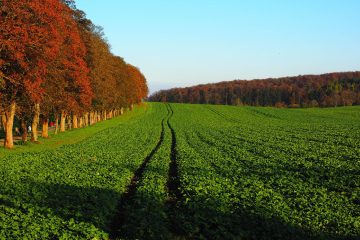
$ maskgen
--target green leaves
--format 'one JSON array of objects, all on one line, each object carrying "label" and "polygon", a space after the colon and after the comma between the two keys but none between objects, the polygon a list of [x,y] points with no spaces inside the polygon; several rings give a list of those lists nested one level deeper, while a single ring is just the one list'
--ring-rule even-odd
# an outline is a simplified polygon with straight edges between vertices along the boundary
[{"label": "green leaves", "polygon": [[[179,220],[186,231],[195,236],[215,239],[223,237],[234,238],[241,236],[245,239],[314,238],[350,238],[360,234],[360,227],[354,227],[359,215],[358,197],[354,193],[358,192],[360,163],[359,152],[360,117],[358,107],[337,109],[298,110],[263,108],[241,108],[218,106],[180,105],[174,105],[175,112],[182,112],[174,117],[174,127],[177,132],[179,151],[179,170],[181,174],[181,183],[184,196],[183,215]],[[261,115],[252,113],[262,111]]]},{"label": "green leaves", "polygon": [[[246,108],[171,104],[174,112],[171,122],[176,138],[176,159],[180,181],[181,199],[170,207],[169,202],[174,201],[168,189],[170,154],[172,141],[170,129],[166,127],[163,141],[146,166],[134,194],[126,206],[125,223],[120,231],[125,238],[143,238],[166,239],[172,238],[203,239],[353,239],[360,234],[360,138],[360,119],[359,108],[315,109],[283,109],[261,108],[262,115]],[[13,152],[0,159],[0,219],[0,238],[20,239],[27,235],[30,239],[108,239],[110,225],[120,199],[140,165],[158,143],[162,120],[166,113],[165,105],[152,103],[146,112],[105,130],[90,134],[81,141],[52,150]],[[88,128],[79,131],[92,131]]]},{"label": "green leaves", "polygon": [[109,227],[116,210],[121,195],[124,191],[135,171],[157,142],[155,137],[161,130],[160,124],[162,117],[157,114],[164,109],[160,106],[153,106],[146,113],[138,114],[130,120],[123,122],[105,130],[93,134],[91,128],[76,130],[80,134],[89,131],[84,140],[72,145],[65,145],[57,149],[33,152],[14,152],[0,159],[1,184],[0,195],[0,238],[11,239],[21,239],[25,236],[32,239],[108,239]]}]

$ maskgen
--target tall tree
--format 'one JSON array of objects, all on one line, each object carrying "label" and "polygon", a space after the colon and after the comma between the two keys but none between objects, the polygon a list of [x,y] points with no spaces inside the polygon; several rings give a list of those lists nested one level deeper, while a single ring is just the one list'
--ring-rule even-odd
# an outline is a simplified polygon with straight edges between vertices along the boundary
[{"label": "tall tree", "polygon": [[60,33],[56,31],[56,25],[62,21],[60,13],[63,8],[63,4],[56,0],[25,0],[21,1],[13,0],[3,0],[0,15],[0,27],[1,31],[0,38],[0,71],[3,83],[1,90],[2,99],[1,103],[4,109],[11,109],[4,115],[9,115],[6,119],[7,123],[5,147],[9,148],[13,147],[12,131],[14,114],[17,104],[23,104],[17,100],[30,101],[34,103],[35,109],[38,109],[38,105],[41,100],[44,91],[41,85],[45,79],[47,62],[56,57],[61,45],[61,37]]},{"label": "tall tree", "polygon": [[93,123],[103,118],[112,117],[121,108],[131,106],[135,103],[139,103],[148,93],[146,79],[138,69],[128,64],[121,58],[113,55],[100,27],[96,26],[86,17],[85,13],[76,8],[74,0],[0,0],[0,111],[6,135],[5,147],[9,148],[13,147],[12,131],[15,114],[18,114],[24,134],[22,139],[26,140],[26,126],[31,122],[32,126],[31,141],[38,141],[37,131],[39,120],[43,125],[42,137],[48,137],[48,126],[50,117],[54,117],[58,129],[65,132],[65,122],[72,117],[73,127],[89,125],[89,120]]}]

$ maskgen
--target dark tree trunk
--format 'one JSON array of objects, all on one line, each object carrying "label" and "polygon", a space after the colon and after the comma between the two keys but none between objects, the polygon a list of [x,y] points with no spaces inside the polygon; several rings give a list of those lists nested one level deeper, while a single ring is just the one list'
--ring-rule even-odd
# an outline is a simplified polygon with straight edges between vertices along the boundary
[{"label": "dark tree trunk", "polygon": [[26,121],[23,118],[21,121],[21,129],[22,141],[23,143],[27,142],[28,132]]}]

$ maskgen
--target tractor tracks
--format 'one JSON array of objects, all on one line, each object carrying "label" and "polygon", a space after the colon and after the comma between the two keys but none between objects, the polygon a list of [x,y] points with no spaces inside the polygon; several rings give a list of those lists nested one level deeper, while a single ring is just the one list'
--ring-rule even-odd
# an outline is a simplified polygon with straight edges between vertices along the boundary
[{"label": "tractor tracks", "polygon": [[125,222],[126,211],[126,207],[130,201],[131,202],[135,195],[137,188],[138,184],[141,180],[147,165],[157,151],[160,147],[164,140],[165,130],[165,125],[164,123],[166,118],[163,118],[161,124],[161,131],[160,138],[156,145],[143,161],[139,168],[135,172],[131,180],[129,185],[127,186],[126,190],[122,195],[119,203],[117,208],[117,212],[111,225],[110,234],[110,239],[118,239],[120,236],[120,232],[121,226],[123,226]]},{"label": "tractor tracks", "polygon": [[168,184],[167,182],[168,191],[170,196],[168,202],[171,203],[176,203],[181,197],[180,184],[180,180],[178,174],[177,152],[176,145],[177,147],[176,136],[175,132],[170,122],[170,120],[174,113],[170,105],[167,105],[169,110],[170,110],[170,115],[168,119],[167,120],[167,124],[171,132],[171,142],[170,161],[168,179]]},{"label": "tractor tracks", "polygon": [[169,225],[170,231],[175,233],[179,232],[176,227],[175,215],[178,204],[181,200],[180,179],[178,174],[177,151],[177,143],[175,131],[170,121],[174,113],[172,107],[168,104],[166,104],[167,114],[161,121],[161,130],[160,137],[156,145],[143,161],[132,177],[130,183],[126,188],[126,190],[121,197],[117,207],[117,212],[110,226],[110,239],[118,239],[122,237],[121,229],[126,223],[127,211],[131,211],[126,207],[133,202],[139,185],[142,180],[148,164],[159,149],[164,143],[165,135],[168,130],[170,130],[171,136],[171,141],[169,159],[169,167],[166,186],[168,193],[168,198],[165,204],[165,206],[169,221]]},{"label": "tractor tracks", "polygon": [[203,107],[209,110],[216,115],[224,119],[229,122],[236,123],[240,123],[242,122],[238,119],[235,119],[224,114],[216,110],[209,106],[205,106]]},{"label": "tractor tracks", "polygon": [[170,104],[167,104],[168,110],[170,111],[170,115],[167,121],[168,128],[170,129],[171,135],[171,145],[170,158],[168,178],[167,187],[169,196],[167,201],[166,206],[169,224],[169,229],[173,236],[184,236],[184,233],[181,228],[179,228],[177,217],[180,205],[182,201],[181,186],[178,168],[177,149],[177,143],[175,130],[172,126],[170,121],[174,113],[174,112]]}]

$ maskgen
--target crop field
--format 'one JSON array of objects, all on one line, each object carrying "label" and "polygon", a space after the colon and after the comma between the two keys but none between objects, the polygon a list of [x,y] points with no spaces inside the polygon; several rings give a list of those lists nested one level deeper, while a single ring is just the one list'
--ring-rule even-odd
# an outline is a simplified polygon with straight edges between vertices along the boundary
[{"label": "crop field", "polygon": [[0,239],[360,239],[360,107],[296,109],[282,109],[259,107],[235,107],[229,106],[149,103],[123,115],[87,128],[70,131],[33,145],[18,146],[12,151],[0,149]]}]

